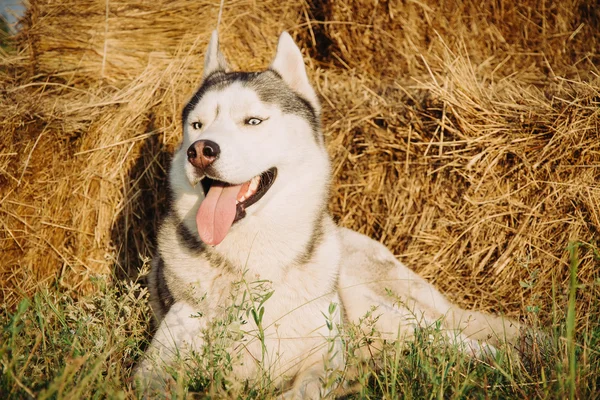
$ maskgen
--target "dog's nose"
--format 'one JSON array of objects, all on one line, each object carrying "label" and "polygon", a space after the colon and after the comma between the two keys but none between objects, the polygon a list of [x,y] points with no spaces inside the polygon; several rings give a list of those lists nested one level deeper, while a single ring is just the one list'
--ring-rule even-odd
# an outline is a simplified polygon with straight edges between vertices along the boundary
[{"label": "dog's nose", "polygon": [[195,167],[204,169],[210,165],[219,157],[220,153],[220,148],[218,144],[212,141],[206,140],[198,140],[189,147],[187,151],[188,161]]}]

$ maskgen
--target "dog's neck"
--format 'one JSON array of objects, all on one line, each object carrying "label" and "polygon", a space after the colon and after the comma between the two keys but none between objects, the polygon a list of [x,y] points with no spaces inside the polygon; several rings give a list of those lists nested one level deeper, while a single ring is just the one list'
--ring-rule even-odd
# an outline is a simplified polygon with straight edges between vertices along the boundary
[{"label": "dog's neck", "polygon": [[[215,246],[207,246],[206,251],[216,253],[231,264],[235,268],[249,273],[262,279],[277,280],[289,266],[310,262],[311,254],[319,244],[323,218],[327,215],[327,205],[329,185],[329,166],[327,160],[324,165],[312,167],[320,168],[321,172],[312,174],[308,171],[300,177],[292,175],[292,171],[280,170],[269,197],[265,203],[258,202],[245,218],[233,225],[223,242]],[[181,179],[183,174],[175,173],[171,175],[172,204],[174,212],[192,235],[197,235],[196,214],[204,197],[201,186],[192,187],[188,182]],[[173,168],[177,168],[179,159],[177,155],[173,161]]]}]

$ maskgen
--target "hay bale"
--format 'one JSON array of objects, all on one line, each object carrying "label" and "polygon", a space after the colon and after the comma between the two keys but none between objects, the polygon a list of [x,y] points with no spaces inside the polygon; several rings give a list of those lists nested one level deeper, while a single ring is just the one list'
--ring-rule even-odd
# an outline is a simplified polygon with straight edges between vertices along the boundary
[{"label": "hay bale", "polygon": [[[186,54],[202,57],[208,35],[216,26],[219,9],[219,1],[173,0],[162,0],[153,2],[121,0],[103,1],[99,0],[65,1],[36,0],[31,2],[24,20],[25,26],[20,39],[21,46],[28,49],[35,72],[61,78],[72,84],[104,79],[114,84],[135,78],[150,65],[166,66],[174,59]],[[257,2],[246,0],[225,1],[222,18],[221,39],[226,54],[235,54],[237,60],[244,60],[245,68],[255,68],[263,65],[274,48],[273,37],[282,31],[296,25],[302,8],[298,6],[272,0]],[[190,72],[201,69],[198,64]]]},{"label": "hay bale", "polygon": [[460,49],[478,65],[486,62],[503,63],[496,76],[509,75],[524,68],[535,68],[538,76],[551,75],[580,74],[598,64],[600,43],[598,36],[600,11],[595,0],[574,0],[555,2],[536,0],[500,2],[494,1],[457,0],[447,1],[429,0],[421,1],[353,0],[347,1],[312,2],[312,14],[317,20],[313,25],[320,39],[319,47],[328,49],[325,55],[314,47],[314,54],[342,68],[355,68],[372,75],[377,79],[390,79],[427,72],[425,63],[437,65],[438,55],[448,48],[455,52]]}]

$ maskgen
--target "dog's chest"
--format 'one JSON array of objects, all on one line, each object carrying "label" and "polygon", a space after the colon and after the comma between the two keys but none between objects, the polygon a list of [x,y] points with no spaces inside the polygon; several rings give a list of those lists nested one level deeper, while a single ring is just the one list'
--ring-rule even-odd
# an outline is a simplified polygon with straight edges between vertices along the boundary
[{"label": "dog's chest", "polygon": [[204,320],[207,330],[203,335],[211,335],[211,328],[227,330],[232,348],[232,356],[241,358],[235,373],[238,378],[251,379],[263,368],[279,371],[277,375],[295,374],[297,359],[304,354],[311,354],[324,347],[324,339],[336,334],[329,329],[340,323],[338,311],[328,315],[331,303],[339,303],[336,291],[324,292],[319,284],[325,282],[315,282],[310,279],[301,279],[295,274],[276,282],[262,279],[260,274],[245,274],[215,269],[205,260],[197,259],[192,263],[196,268],[179,268],[174,271],[179,282],[187,282],[188,287],[181,290],[190,299]]}]

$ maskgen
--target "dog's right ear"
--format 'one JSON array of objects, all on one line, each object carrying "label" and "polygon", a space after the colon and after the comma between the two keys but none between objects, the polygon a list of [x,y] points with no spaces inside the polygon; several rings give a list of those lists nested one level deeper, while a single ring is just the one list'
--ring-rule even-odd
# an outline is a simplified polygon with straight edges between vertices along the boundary
[{"label": "dog's right ear", "polygon": [[218,34],[217,30],[214,30],[211,35],[211,38],[206,52],[204,66],[203,78],[207,77],[213,73],[219,71],[226,72],[227,68],[227,64],[224,57],[219,49],[219,45]]}]

